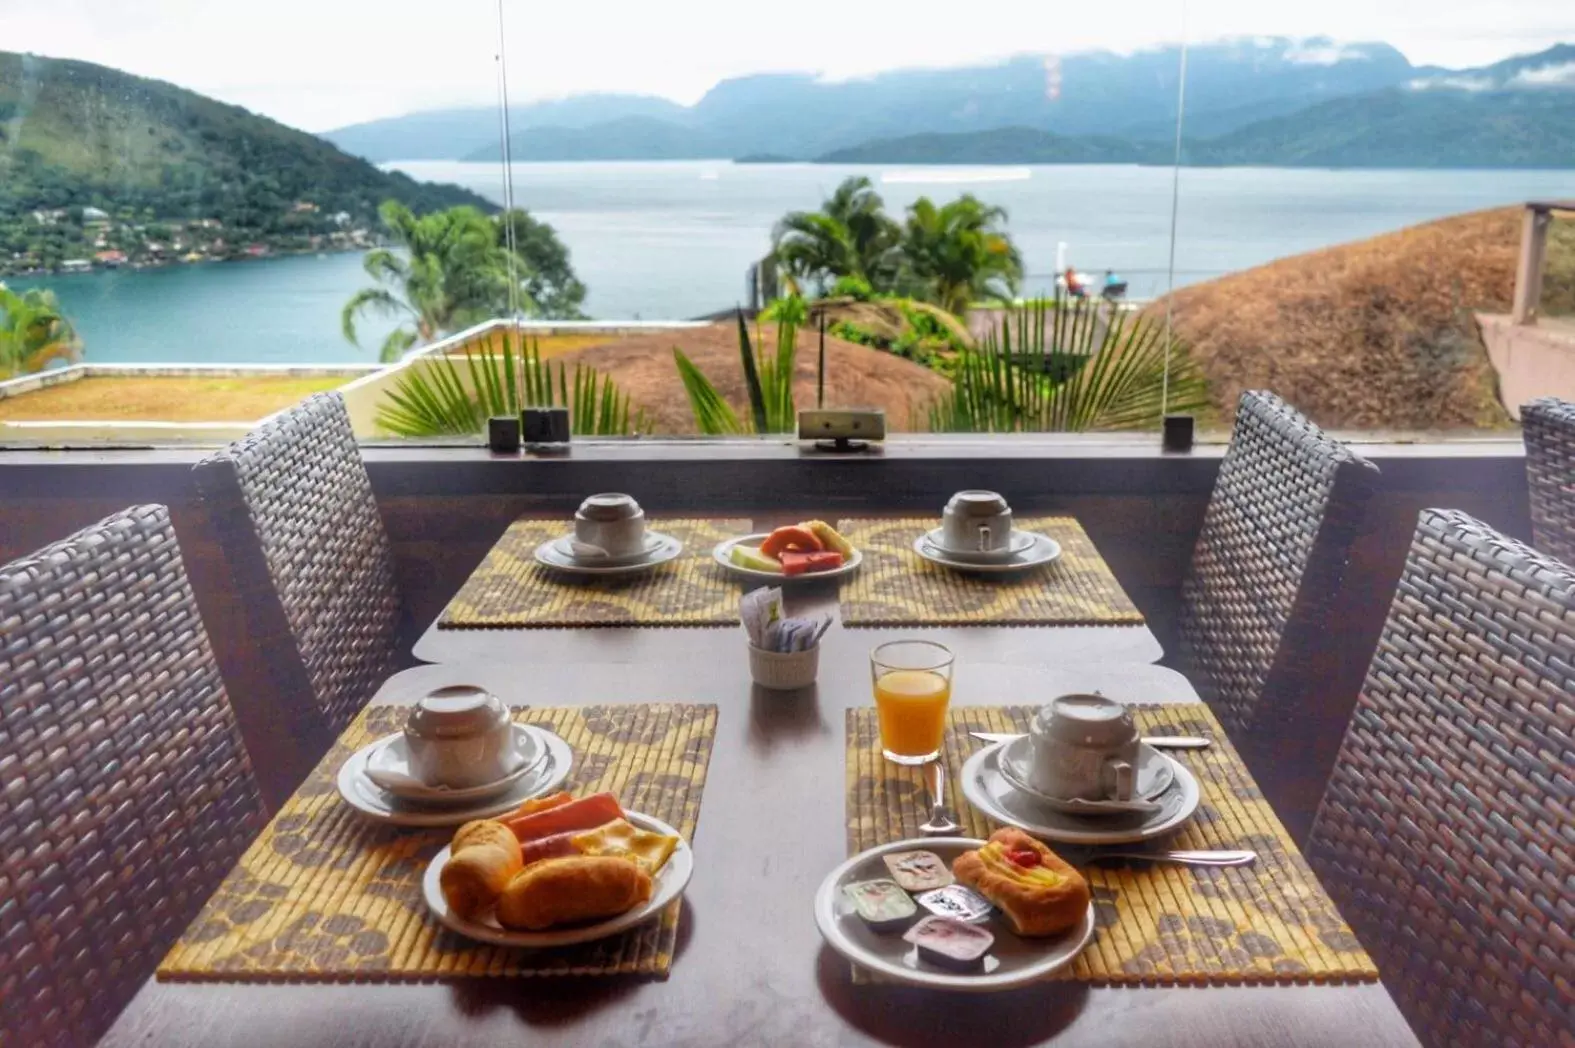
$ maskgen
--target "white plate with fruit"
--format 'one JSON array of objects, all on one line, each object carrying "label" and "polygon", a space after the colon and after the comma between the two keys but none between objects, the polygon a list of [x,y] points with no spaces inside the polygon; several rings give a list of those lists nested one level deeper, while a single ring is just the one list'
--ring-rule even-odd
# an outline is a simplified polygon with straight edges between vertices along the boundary
[{"label": "white plate with fruit", "polygon": [[443,925],[475,941],[526,948],[560,946],[600,939],[650,920],[683,892],[694,870],[693,852],[674,828],[650,815],[624,810],[610,793],[575,800],[565,793],[526,804],[516,816],[466,823],[428,865],[422,886],[427,905]]},{"label": "white plate with fruit", "polygon": [[863,561],[863,555],[830,525],[822,521],[809,521],[779,528],[767,533],[757,533],[724,540],[713,549],[713,557],[717,563],[735,575],[752,580],[778,583],[836,578],[853,573]]}]

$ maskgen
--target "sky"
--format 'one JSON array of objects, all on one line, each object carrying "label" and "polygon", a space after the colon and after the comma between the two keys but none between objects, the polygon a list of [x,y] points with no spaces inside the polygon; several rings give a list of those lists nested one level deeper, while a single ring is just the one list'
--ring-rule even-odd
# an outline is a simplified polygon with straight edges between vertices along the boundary
[{"label": "sky", "polygon": [[[1469,67],[1575,40],[1575,0],[1322,0],[1315,4],[1234,0],[1123,0],[1117,5],[1049,3],[1045,0],[994,0],[983,10],[945,0],[796,0],[788,5],[748,4],[733,0],[585,0],[575,3],[502,0],[510,100],[516,102],[594,91],[648,93],[690,104],[722,78],[760,72],[801,71],[841,80],[896,68],[971,65],[1025,53],[1066,53],[1105,49],[1123,53],[1168,42],[1268,35],[1390,42],[1417,64]],[[492,103],[497,100],[498,0],[0,0],[0,49],[91,61],[175,83],[313,132],[419,110]],[[971,26],[963,16],[977,9],[985,13]]]}]

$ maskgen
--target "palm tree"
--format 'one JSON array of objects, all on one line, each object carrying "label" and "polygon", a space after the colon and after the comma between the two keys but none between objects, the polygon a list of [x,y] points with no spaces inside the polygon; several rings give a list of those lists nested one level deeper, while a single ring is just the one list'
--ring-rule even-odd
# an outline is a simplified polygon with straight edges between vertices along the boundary
[{"label": "palm tree", "polygon": [[379,212],[395,248],[378,248],[368,252],[362,265],[378,286],[358,290],[342,309],[342,330],[348,341],[358,344],[354,322],[365,311],[407,319],[386,338],[381,350],[381,361],[394,361],[411,348],[498,315],[508,309],[508,253],[499,245],[496,224],[475,208],[463,206],[418,217],[398,201],[385,201]]},{"label": "palm tree", "polygon": [[1003,228],[1007,218],[1004,208],[984,204],[970,193],[939,207],[923,196],[909,208],[901,240],[902,273],[899,281],[907,292],[959,316],[965,314],[972,300],[1014,297],[1024,274],[1020,254]]},{"label": "palm tree", "polygon": [[790,212],[781,219],[773,231],[774,252],[781,270],[786,273],[796,294],[798,281],[811,280],[823,290],[841,277],[856,277],[880,291],[890,290],[897,271],[896,250],[902,228],[884,212],[884,203],[867,177],[855,176],[845,179],[817,212]]},{"label": "palm tree", "polygon": [[53,291],[35,288],[17,294],[0,283],[0,379],[10,378],[20,373],[39,371],[54,359],[72,363],[81,357],[81,341],[69,320],[60,312],[58,300]]}]

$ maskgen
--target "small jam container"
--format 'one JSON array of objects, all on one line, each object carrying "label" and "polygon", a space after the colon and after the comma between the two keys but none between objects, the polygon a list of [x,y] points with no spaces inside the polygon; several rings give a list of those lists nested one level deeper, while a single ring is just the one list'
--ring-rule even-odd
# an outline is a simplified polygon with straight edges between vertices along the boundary
[{"label": "small jam container", "polygon": [[914,896],[917,904],[935,915],[972,923],[986,920],[995,909],[988,899],[965,885],[953,884]]},{"label": "small jam container", "polygon": [[948,917],[927,916],[911,927],[903,936],[904,940],[916,946],[920,959],[931,964],[957,971],[976,971],[982,966],[983,958],[995,941],[991,933],[974,925]]},{"label": "small jam container", "polygon": [[906,891],[917,893],[945,887],[954,883],[955,879],[949,868],[933,851],[915,851],[887,853],[883,859],[893,879]]},{"label": "small jam container", "polygon": [[843,885],[842,892],[858,916],[876,933],[889,933],[904,929],[919,912],[914,902],[896,882],[888,879],[877,879]]},{"label": "small jam container", "polygon": [[426,785],[462,789],[486,785],[498,781],[514,769],[517,763],[512,720],[502,701],[482,688],[468,684],[439,688],[416,702],[404,727],[412,774]]}]

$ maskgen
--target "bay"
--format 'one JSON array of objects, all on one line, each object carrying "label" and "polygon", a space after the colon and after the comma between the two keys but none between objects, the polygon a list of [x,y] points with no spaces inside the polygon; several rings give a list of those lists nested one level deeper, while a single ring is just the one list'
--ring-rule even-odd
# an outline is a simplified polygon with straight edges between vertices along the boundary
[{"label": "bay", "polygon": [[[682,319],[726,309],[746,299],[745,270],[769,249],[772,224],[787,210],[813,208],[849,174],[869,174],[894,214],[923,194],[941,202],[967,191],[1004,208],[1029,272],[1028,291],[1044,291],[1052,285],[1059,243],[1066,243],[1068,262],[1095,275],[1110,267],[1129,280],[1133,296],[1148,297],[1164,292],[1170,258],[1172,170],[1165,168],[1107,165],[955,168],[817,165],[738,165],[725,161],[527,163],[514,165],[514,200],[557,228],[589,290],[586,311],[600,319]],[[360,351],[339,334],[339,308],[365,281],[356,255],[332,255],[11,280],[12,286],[52,286],[81,330],[92,362],[373,362],[388,323],[367,323]],[[1300,252],[1366,237],[1444,215],[1571,193],[1569,171],[1187,168],[1180,171],[1174,284],[1184,285]],[[500,202],[502,180],[498,165],[432,161],[390,164],[420,179],[457,182]]]}]

